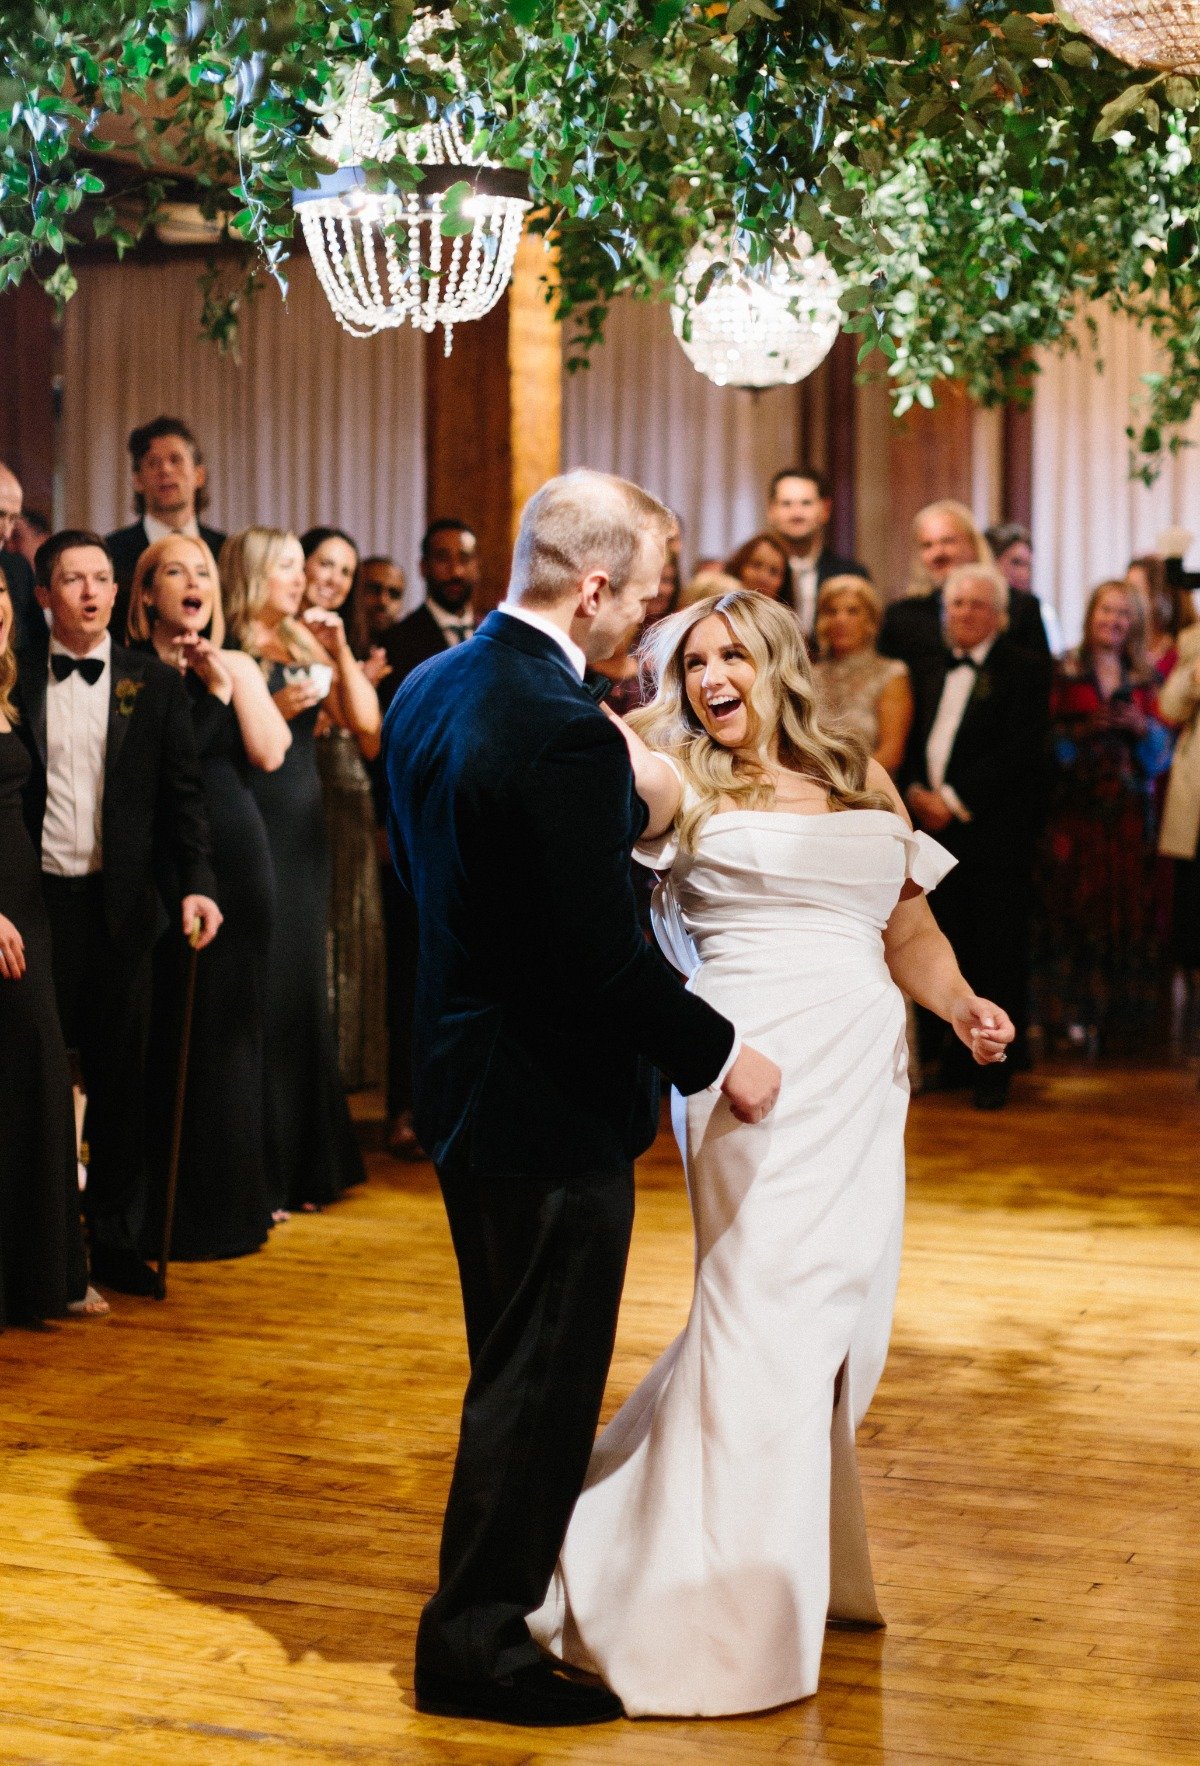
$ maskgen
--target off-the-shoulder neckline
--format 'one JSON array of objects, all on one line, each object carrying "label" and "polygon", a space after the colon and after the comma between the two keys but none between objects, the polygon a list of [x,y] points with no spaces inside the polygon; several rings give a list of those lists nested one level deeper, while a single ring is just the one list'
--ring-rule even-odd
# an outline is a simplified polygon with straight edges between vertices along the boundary
[{"label": "off-the-shoulder neckline", "polygon": [[887,810],[862,808],[837,811],[801,812],[744,809],[740,810],[715,811],[705,819],[703,828],[715,821],[748,817],[790,822],[845,822],[847,818],[854,816],[883,817],[898,824],[905,834],[914,834],[919,831],[913,829],[893,810]]}]

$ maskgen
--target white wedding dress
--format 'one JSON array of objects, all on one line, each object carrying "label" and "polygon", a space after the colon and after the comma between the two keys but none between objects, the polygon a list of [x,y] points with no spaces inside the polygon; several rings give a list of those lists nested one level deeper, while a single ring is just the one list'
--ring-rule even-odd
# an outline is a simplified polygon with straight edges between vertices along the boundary
[{"label": "white wedding dress", "polygon": [[696,1282],[688,1324],[599,1437],[546,1602],[530,1621],[534,1636],[557,1657],[600,1674],[632,1715],[717,1716],[768,1708],[815,1692],[827,1618],[879,1622],[853,1443],[885,1362],[899,1265],[904,1191],[903,1135],[908,1099],[904,1002],[885,965],[881,935],[907,878],[930,890],[956,861],[889,811],[816,814],[719,812],[703,826],[695,855],[679,853],[671,837],[636,855],[663,875],[654,904],[658,939],[695,991],[733,1021],[746,1042],[776,1060],[784,1074],[778,1106],[761,1125],[740,1125],[717,1092],[672,1100],[696,1229]]}]

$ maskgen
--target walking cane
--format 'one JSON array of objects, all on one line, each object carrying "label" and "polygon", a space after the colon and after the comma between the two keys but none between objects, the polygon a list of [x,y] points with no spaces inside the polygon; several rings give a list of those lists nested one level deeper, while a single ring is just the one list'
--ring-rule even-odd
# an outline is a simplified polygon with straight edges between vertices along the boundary
[{"label": "walking cane", "polygon": [[157,1269],[156,1299],[166,1299],[166,1276],[170,1257],[186,1095],[190,1044],[199,951],[191,944],[186,958],[187,970],[178,1062],[171,1145],[164,1210],[162,1237]]}]

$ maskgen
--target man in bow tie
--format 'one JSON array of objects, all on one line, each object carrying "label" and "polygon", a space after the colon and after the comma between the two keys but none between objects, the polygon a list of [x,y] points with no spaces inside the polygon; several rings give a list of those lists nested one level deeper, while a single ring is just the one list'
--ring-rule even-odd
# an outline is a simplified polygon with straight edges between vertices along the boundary
[{"label": "man in bow tie", "polygon": [[[1049,662],[1016,644],[1006,631],[1006,586],[998,571],[989,565],[965,564],[950,572],[943,590],[943,646],[914,659],[912,667],[915,713],[901,782],[914,820],[956,855],[960,863],[931,898],[931,905],[960,962],[985,994],[1007,1010],[1022,1037],[1028,1018],[1029,941],[1035,845],[1044,802],[1048,743]],[[940,1022],[921,1019],[923,1056],[940,1064],[943,1084],[972,1081],[977,1108],[998,1109],[1007,1099],[1011,1065],[969,1071],[940,1035]]]},{"label": "man in bow tie", "polygon": [[144,1066],[151,997],[151,951],[163,925],[163,898],[198,950],[213,940],[221,922],[209,860],[209,833],[188,699],[179,676],[155,657],[114,644],[108,629],[118,589],[106,542],[94,533],[69,529],[46,540],[36,556],[37,598],[51,618],[48,662],[23,672],[21,730],[32,760],[25,815],[41,859],[44,892],[52,930],[55,987],[66,1041],[77,1054],[87,1100],[88,1182],[83,1203],[91,1237],[92,1273],[98,1283],[124,1292],[152,1294],[155,1278],[134,1249],[145,1201]]}]

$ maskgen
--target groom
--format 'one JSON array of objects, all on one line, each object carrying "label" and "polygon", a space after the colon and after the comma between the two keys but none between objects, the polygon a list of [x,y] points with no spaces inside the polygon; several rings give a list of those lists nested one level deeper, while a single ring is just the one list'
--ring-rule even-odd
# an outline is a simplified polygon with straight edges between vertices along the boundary
[{"label": "groom", "polygon": [[543,1601],[587,1467],[611,1354],[633,1216],[633,1160],[652,1142],[658,1121],[652,1066],[687,1094],[719,1083],[738,1119],[757,1122],[774,1106],[780,1073],[763,1055],[738,1045],[733,1026],[683,987],[639,933],[629,853],[646,820],[621,738],[585,684],[586,665],[608,659],[656,594],[672,515],[645,492],[614,477],[579,471],[550,481],[523,510],[507,598],[473,639],[420,667],[398,691],[384,733],[392,847],[402,880],[416,899],[420,928],[417,1020],[425,1029],[415,1060],[415,1130],[435,1161],[459,1266],[471,1368],[441,1546],[439,1589],[422,1614],[416,1646],[416,1697],[419,1710],[526,1725],[597,1723],[622,1715],[619,1701],[603,1687],[571,1678],[539,1653],[525,1620]]}]

